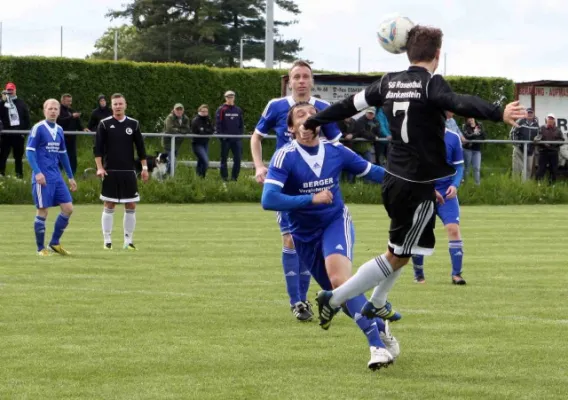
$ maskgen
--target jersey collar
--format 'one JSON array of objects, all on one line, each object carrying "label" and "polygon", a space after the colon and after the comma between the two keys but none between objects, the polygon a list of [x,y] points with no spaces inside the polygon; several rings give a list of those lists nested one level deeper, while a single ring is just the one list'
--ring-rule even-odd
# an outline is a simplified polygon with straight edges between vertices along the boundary
[{"label": "jersey collar", "polygon": [[323,167],[324,160],[325,156],[325,150],[324,143],[320,140],[318,152],[313,156],[308,153],[300,146],[296,140],[293,140],[292,143],[302,158],[310,168],[315,175],[320,178]]}]

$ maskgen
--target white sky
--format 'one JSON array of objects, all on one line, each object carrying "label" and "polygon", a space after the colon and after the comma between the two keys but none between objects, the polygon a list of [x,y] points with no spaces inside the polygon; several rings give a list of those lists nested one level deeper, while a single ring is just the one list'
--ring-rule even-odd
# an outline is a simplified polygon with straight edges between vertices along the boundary
[{"label": "white sky", "polygon": [[[567,79],[568,53],[568,37],[565,26],[568,21],[568,1],[559,0],[395,0],[388,2],[373,0],[295,0],[302,12],[297,24],[282,30],[283,38],[300,38],[304,49],[300,55],[314,62],[314,68],[336,71],[358,72],[358,48],[362,47],[361,72],[405,69],[407,62],[405,55],[392,55],[382,50],[376,40],[377,25],[386,15],[396,13],[407,16],[414,22],[441,27],[445,35],[443,50],[447,55],[447,74],[452,75],[501,76],[520,81],[544,79]],[[108,20],[104,16],[109,9],[119,9],[126,0],[1,0],[0,19],[3,23],[2,55],[29,55],[60,56],[60,26],[63,25],[63,56],[81,58],[92,52],[94,43],[109,26],[122,23]],[[277,8],[276,19],[294,19]]]}]

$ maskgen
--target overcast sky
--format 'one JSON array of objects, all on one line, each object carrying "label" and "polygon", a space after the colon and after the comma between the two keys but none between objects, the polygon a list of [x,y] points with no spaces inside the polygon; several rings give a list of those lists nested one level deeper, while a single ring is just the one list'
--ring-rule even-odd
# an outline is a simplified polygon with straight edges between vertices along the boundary
[{"label": "overcast sky", "polygon": [[[376,40],[377,24],[387,15],[395,13],[407,16],[414,22],[441,27],[445,34],[443,50],[447,55],[447,74],[452,75],[501,76],[520,81],[544,79],[568,79],[568,36],[565,31],[568,20],[568,2],[563,0],[395,0],[388,2],[372,0],[295,0],[302,12],[297,24],[282,30],[283,38],[300,38],[303,49],[301,56],[314,61],[315,68],[337,71],[358,72],[358,48],[361,47],[361,72],[405,69],[407,62],[405,55],[392,55],[382,50]],[[2,0],[0,7],[0,19],[3,23],[2,55],[33,55],[56,56],[60,55],[60,26],[63,25],[63,56],[81,58],[93,51],[94,42],[110,26],[122,23],[104,18],[108,10],[120,8],[127,0]],[[293,18],[277,8],[276,18]],[[438,71],[443,72],[443,64]]]}]

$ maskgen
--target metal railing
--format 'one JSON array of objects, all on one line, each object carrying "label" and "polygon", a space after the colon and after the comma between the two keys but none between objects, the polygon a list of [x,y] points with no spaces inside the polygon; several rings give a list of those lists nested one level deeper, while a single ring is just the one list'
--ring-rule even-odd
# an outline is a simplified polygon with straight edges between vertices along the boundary
[{"label": "metal railing", "polygon": [[[198,138],[203,139],[207,138],[212,139],[250,139],[253,134],[245,135],[222,135],[218,134],[210,135],[182,134],[154,133],[141,133],[145,137],[157,137],[161,138],[166,137],[170,138],[171,142],[171,150],[169,154],[170,164],[170,175],[174,177],[176,161],[175,150],[175,138],[189,139]],[[491,139],[485,140],[468,140],[468,143],[506,144],[515,145],[522,145],[523,151],[523,170],[521,175],[523,181],[527,181],[528,153],[528,145],[547,144],[553,144],[557,145],[568,144],[568,141],[539,141],[537,142],[525,140],[511,140],[507,139],[503,140]],[[95,132],[71,131],[65,133],[66,135],[89,136],[95,136]],[[11,134],[29,134],[28,130],[3,130],[0,135]],[[262,138],[272,140],[276,139],[276,135],[269,135]],[[385,138],[376,140],[382,142],[388,142],[389,140]],[[350,141],[368,141],[365,139],[355,139]],[[190,161],[182,161],[181,164],[190,164]]]}]

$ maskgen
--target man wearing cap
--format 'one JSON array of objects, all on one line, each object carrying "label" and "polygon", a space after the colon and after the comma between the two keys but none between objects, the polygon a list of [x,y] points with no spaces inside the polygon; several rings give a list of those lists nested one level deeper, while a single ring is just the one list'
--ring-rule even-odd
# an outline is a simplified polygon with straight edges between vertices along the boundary
[{"label": "man wearing cap", "polygon": [[[225,103],[216,110],[216,124],[217,134],[222,135],[243,135],[244,129],[243,113],[241,109],[235,105],[235,92],[230,90],[224,93]],[[242,151],[242,138],[221,138],[221,161],[220,170],[221,176],[224,181],[228,181],[228,173],[227,162],[229,151],[231,151],[233,156],[233,165],[231,177],[233,181],[237,181],[240,172]]]},{"label": "man wearing cap", "polygon": [[559,148],[562,143],[556,144],[545,144],[539,142],[546,141],[552,141],[565,142],[561,130],[557,126],[554,114],[547,114],[546,125],[543,125],[540,129],[539,135],[534,139],[539,148],[538,167],[536,178],[539,181],[543,179],[548,167],[549,175],[549,180],[550,184],[555,184],[558,166],[558,158]]},{"label": "man wearing cap", "polygon": [[67,93],[66,93],[61,96],[61,101],[59,117],[57,119],[57,124],[62,127],[64,134],[66,148],[72,172],[74,176],[76,175],[77,165],[77,135],[67,133],[67,132],[82,131],[84,130],[80,119],[81,113],[76,111],[71,108],[72,104],[72,95]]},{"label": "man wearing cap", "polygon": [[[353,144],[352,149],[366,160],[372,163],[372,154],[371,150],[373,147],[375,139],[378,139],[380,135],[380,128],[379,123],[375,118],[376,111],[374,107],[371,107],[366,110],[364,115],[357,120],[356,125],[356,131],[353,138],[356,139],[365,139],[365,141],[354,141]],[[378,153],[375,157],[379,157]]]},{"label": "man wearing cap", "polygon": [[[532,108],[527,108],[527,118],[524,118],[517,121],[518,126],[513,128],[510,135],[512,140],[516,140],[533,141],[539,132],[539,124]],[[516,144],[513,146],[512,167],[513,176],[521,175],[524,167],[524,155],[523,144]],[[527,166],[526,177],[529,178],[532,176],[534,161],[534,151],[535,149],[533,144],[528,144],[527,153]]]},{"label": "man wearing cap", "polygon": [[[176,103],[173,108],[172,112],[168,116],[165,121],[165,133],[170,134],[181,134],[185,135],[190,133],[190,120],[185,113],[183,104],[179,103]],[[170,166],[172,157],[171,156],[171,138],[163,137],[162,142],[164,149],[168,154],[168,172],[171,171]],[[175,157],[176,159],[184,139],[179,137],[175,139]]]},{"label": "man wearing cap", "polygon": [[97,103],[98,101],[97,107],[92,112],[88,123],[88,127],[89,131],[96,132],[98,125],[101,120],[106,118],[112,116],[112,110],[108,107],[105,95],[101,94],[98,96]]},{"label": "man wearing cap", "polygon": [[[2,101],[0,101],[0,119],[3,125],[4,131],[17,130],[31,130],[29,110],[25,102],[17,97],[16,92],[16,85],[10,82],[6,85],[5,89],[2,93]],[[24,153],[24,148],[25,140],[23,134],[9,134],[3,133],[0,138],[0,176],[5,176],[6,163],[11,150],[15,161],[15,169],[16,175],[19,179],[23,179],[23,165],[22,160]]]}]

